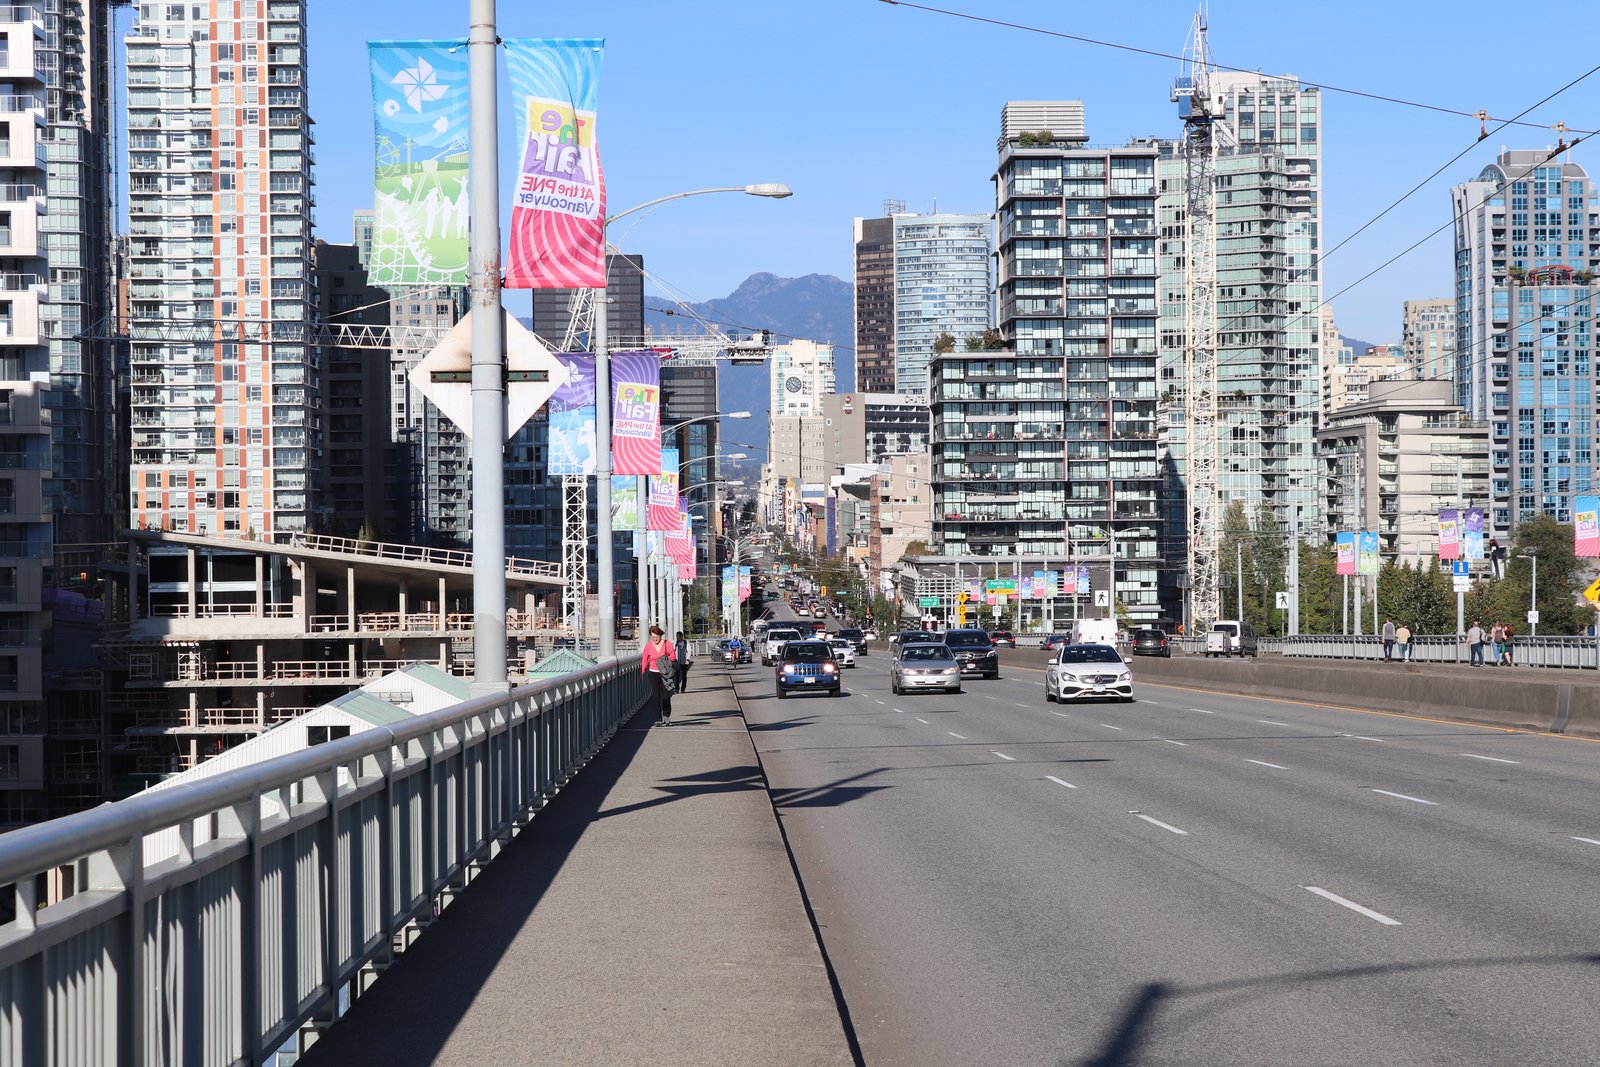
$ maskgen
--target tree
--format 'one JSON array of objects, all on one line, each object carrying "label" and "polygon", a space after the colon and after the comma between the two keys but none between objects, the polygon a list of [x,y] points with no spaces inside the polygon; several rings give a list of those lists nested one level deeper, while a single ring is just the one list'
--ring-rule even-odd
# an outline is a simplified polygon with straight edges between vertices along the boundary
[{"label": "tree", "polygon": [[1312,634],[1330,634],[1342,631],[1342,579],[1337,573],[1336,553],[1333,547],[1325,543],[1302,543],[1300,551],[1299,596],[1300,632]]},{"label": "tree", "polygon": [[933,352],[936,354],[944,354],[954,351],[956,344],[956,338],[947,331],[943,331],[935,339],[933,343]]},{"label": "tree", "polygon": [[[1249,619],[1252,555],[1251,551],[1252,531],[1242,503],[1234,500],[1228,505],[1223,517],[1219,550],[1219,580],[1221,587],[1220,610],[1223,618]],[[1244,604],[1239,603],[1236,591],[1240,583],[1241,572],[1246,590]],[[1195,620],[1202,625],[1207,620]]]},{"label": "tree", "polygon": [[1418,565],[1385,563],[1378,577],[1379,615],[1408,625],[1415,634],[1448,634],[1454,632],[1454,598],[1450,582],[1435,560],[1430,559],[1427,563]]},{"label": "tree", "polygon": [[965,349],[970,352],[989,351],[998,351],[1003,350],[1004,343],[999,331],[991,328],[977,334],[968,335],[964,341]]},{"label": "tree", "polygon": [[902,558],[925,556],[928,552],[928,546],[926,542],[919,539],[908,542]]},{"label": "tree", "polygon": [[1250,569],[1247,573],[1247,580],[1252,590],[1260,591],[1259,612],[1255,624],[1266,632],[1277,633],[1285,621],[1283,614],[1276,611],[1276,593],[1286,589],[1287,551],[1273,511],[1267,503],[1263,502],[1258,506],[1253,531],[1254,542]]}]

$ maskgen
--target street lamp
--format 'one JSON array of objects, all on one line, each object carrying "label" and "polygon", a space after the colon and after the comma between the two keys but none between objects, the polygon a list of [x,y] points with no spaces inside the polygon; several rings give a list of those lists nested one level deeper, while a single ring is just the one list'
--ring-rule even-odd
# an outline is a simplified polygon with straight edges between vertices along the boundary
[{"label": "street lamp", "polygon": [[[612,391],[607,338],[607,310],[606,289],[601,287],[597,295],[592,347],[595,353],[596,423],[596,514],[601,517],[596,527],[608,527],[611,510],[611,481],[613,466],[611,442],[611,413]],[[615,581],[615,569],[613,535],[609,529],[597,529],[597,566],[599,653],[601,658],[616,656],[616,606],[611,594]],[[705,194],[729,192],[779,199],[793,195],[788,186],[781,183],[759,183],[736,187],[722,187],[685,191],[654,199],[609,216],[604,223],[605,228],[623,217],[669,201]]]},{"label": "street lamp", "polygon": [[1517,558],[1529,560],[1532,566],[1530,601],[1530,606],[1528,618],[1530,629],[1530,636],[1537,636],[1537,567],[1538,557],[1534,552],[1519,554]]}]

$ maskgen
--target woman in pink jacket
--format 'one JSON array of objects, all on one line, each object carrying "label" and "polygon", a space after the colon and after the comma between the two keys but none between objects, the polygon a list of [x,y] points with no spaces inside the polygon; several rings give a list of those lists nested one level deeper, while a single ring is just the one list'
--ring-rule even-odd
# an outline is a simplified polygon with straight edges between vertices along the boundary
[{"label": "woman in pink jacket", "polygon": [[666,639],[663,630],[658,626],[651,626],[648,640],[643,650],[641,670],[649,679],[656,716],[655,726],[666,726],[670,717],[670,698],[667,694],[663,674],[665,664],[672,664],[676,658],[672,643]]}]

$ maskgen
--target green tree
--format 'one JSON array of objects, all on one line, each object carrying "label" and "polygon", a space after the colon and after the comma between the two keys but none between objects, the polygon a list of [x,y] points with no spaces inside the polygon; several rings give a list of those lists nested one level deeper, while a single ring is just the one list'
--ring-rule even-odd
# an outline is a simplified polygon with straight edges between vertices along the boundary
[{"label": "green tree", "polygon": [[1245,579],[1251,588],[1247,592],[1247,603],[1251,592],[1259,593],[1259,599],[1255,600],[1256,613],[1251,622],[1266,633],[1280,633],[1286,621],[1285,613],[1276,610],[1276,594],[1286,589],[1287,559],[1286,545],[1271,507],[1264,502],[1258,507],[1253,528],[1253,549],[1250,568]]},{"label": "green tree", "polygon": [[933,353],[938,354],[945,354],[954,351],[956,344],[956,338],[947,331],[943,331],[933,341]]},{"label": "green tree", "polygon": [[[1252,552],[1253,532],[1242,503],[1233,500],[1223,514],[1219,552],[1219,579],[1221,587],[1220,605],[1222,617],[1250,619],[1250,613],[1253,557]],[[1239,603],[1237,591],[1243,574],[1244,604]],[[1203,624],[1206,620],[1196,620]]]},{"label": "green tree", "polygon": [[1537,515],[1523,520],[1517,525],[1503,583],[1512,586],[1514,602],[1505,606],[1505,618],[1519,634],[1527,631],[1526,614],[1532,589],[1532,561],[1518,557],[1532,555],[1538,558],[1537,609],[1540,615],[1539,629],[1546,634],[1567,635],[1581,633],[1593,620],[1595,612],[1586,604],[1580,603],[1581,592],[1590,583],[1587,568],[1575,556],[1573,527],[1546,515]]},{"label": "green tree", "polygon": [[1420,565],[1387,563],[1381,568],[1378,580],[1379,616],[1393,619],[1397,625],[1404,623],[1416,634],[1449,634],[1454,632],[1454,597],[1449,579],[1440,569],[1435,559]]},{"label": "green tree", "polygon": [[1343,580],[1337,573],[1336,554],[1334,547],[1325,543],[1302,543],[1299,563],[1300,626],[1302,633],[1327,634],[1340,632],[1342,628],[1342,610]]}]

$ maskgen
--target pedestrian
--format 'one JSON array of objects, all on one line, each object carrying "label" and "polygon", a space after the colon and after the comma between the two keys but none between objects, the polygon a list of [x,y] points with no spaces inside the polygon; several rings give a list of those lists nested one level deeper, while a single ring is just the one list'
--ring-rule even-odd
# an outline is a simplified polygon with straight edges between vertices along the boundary
[{"label": "pedestrian", "polygon": [[642,654],[641,672],[645,674],[651,687],[652,700],[656,718],[654,726],[666,726],[670,717],[671,703],[663,673],[663,661],[670,663],[674,660],[675,652],[672,644],[666,640],[663,629],[653,624],[649,630],[649,637]]},{"label": "pedestrian", "polygon": [[1392,620],[1386,617],[1382,628],[1381,635],[1385,660],[1390,662],[1396,641],[1396,627]]},{"label": "pedestrian", "polygon": [[1469,649],[1469,667],[1480,667],[1484,665],[1484,633],[1479,620],[1474,620],[1463,638]]},{"label": "pedestrian", "polygon": [[687,680],[689,669],[692,664],[690,658],[690,649],[683,632],[679,630],[676,635],[674,676],[675,674],[675,692],[682,693],[687,692]]},{"label": "pedestrian", "polygon": [[1401,623],[1396,629],[1395,634],[1400,662],[1409,661],[1412,632],[1408,625]]},{"label": "pedestrian", "polygon": [[1508,623],[1504,628],[1501,650],[1501,665],[1509,667],[1514,665],[1513,651],[1514,637],[1513,629]]},{"label": "pedestrian", "polygon": [[1490,633],[1490,665],[1500,665],[1503,654],[1505,628],[1502,623],[1497,622],[1492,625]]}]

